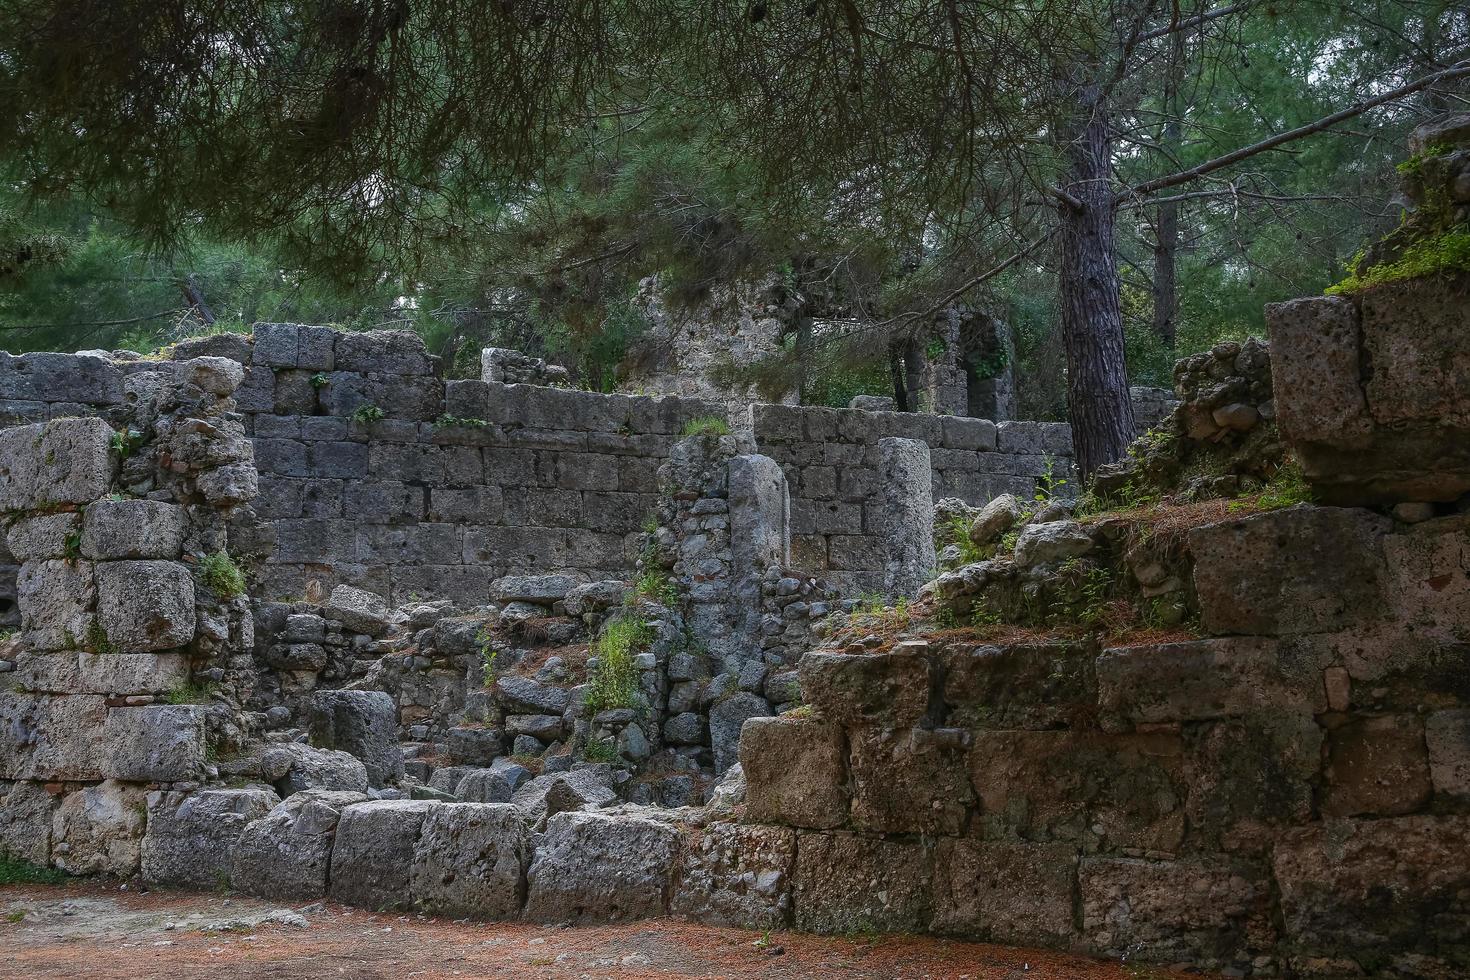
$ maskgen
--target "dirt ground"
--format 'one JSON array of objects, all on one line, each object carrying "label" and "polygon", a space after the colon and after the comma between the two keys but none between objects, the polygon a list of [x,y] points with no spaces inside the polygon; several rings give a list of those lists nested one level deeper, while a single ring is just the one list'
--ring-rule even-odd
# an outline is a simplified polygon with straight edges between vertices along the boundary
[{"label": "dirt ground", "polygon": [[812,980],[816,978],[944,978],[985,980],[1164,980],[1182,975],[1163,970],[1042,952],[916,937],[833,938],[699,926],[668,919],[608,927],[564,928],[512,923],[481,923],[373,913],[328,903],[299,906],[274,905],[247,898],[171,892],[121,891],[117,884],[0,888],[0,977],[130,980],[345,977],[355,980],[433,980],[456,977],[566,978],[768,978],[772,980]]}]

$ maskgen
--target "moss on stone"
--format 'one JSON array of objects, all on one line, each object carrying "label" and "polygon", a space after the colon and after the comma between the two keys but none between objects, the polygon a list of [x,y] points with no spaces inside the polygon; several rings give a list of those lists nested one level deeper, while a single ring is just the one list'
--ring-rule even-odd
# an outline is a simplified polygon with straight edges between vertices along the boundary
[{"label": "moss on stone", "polygon": [[1327,295],[1352,295],[1372,288],[1403,281],[1456,272],[1470,272],[1470,227],[1462,226],[1421,239],[1407,246],[1399,259],[1364,269],[1360,260],[1354,264],[1354,270],[1346,279],[1326,289]]}]

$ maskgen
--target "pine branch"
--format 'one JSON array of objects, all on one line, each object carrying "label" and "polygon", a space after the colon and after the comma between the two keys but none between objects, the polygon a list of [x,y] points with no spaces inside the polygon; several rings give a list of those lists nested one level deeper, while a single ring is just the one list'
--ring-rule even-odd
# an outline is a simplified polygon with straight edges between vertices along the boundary
[{"label": "pine branch", "polygon": [[1363,101],[1310,123],[1236,150],[1177,173],[1148,181],[1120,193],[1117,200],[1147,195],[1163,189],[1180,185],[1282,145],[1322,131],[1371,109],[1397,101],[1439,83],[1470,76],[1470,62],[1462,62],[1456,65]]}]

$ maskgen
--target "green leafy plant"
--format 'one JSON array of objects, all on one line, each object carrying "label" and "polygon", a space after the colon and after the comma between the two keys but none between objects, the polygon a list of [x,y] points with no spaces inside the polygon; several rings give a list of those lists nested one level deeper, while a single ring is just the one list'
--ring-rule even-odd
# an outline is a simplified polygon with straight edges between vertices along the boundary
[{"label": "green leafy plant", "polygon": [[67,875],[57,870],[40,866],[0,850],[0,886],[16,884],[63,884],[67,879]]},{"label": "green leafy plant", "polygon": [[203,685],[185,684],[170,689],[163,695],[165,703],[172,705],[191,705],[207,703],[214,694],[215,686],[210,684]]},{"label": "green leafy plant", "polygon": [[242,571],[226,551],[221,550],[205,556],[200,562],[201,573],[204,584],[221,598],[232,598],[246,593],[246,580]]},{"label": "green leafy plant", "polygon": [[682,433],[685,438],[694,436],[715,437],[729,435],[731,431],[729,424],[726,420],[717,416],[705,416],[690,420],[683,428]]},{"label": "green leafy plant", "polygon": [[635,653],[653,639],[653,630],[650,624],[638,617],[625,615],[609,622],[592,648],[598,662],[589,679],[585,703],[589,712],[593,714],[603,710],[633,706],[637,699],[639,676]]},{"label": "green leafy plant", "polygon": [[973,606],[971,612],[971,625],[980,628],[1000,625],[1003,621],[1003,617],[999,611],[990,608],[981,602],[976,602]]},{"label": "green leafy plant", "polygon": [[678,587],[665,570],[658,568],[649,568],[636,581],[632,591],[632,596],[645,598],[665,606],[671,606],[678,601]]},{"label": "green leafy plant", "polygon": [[66,561],[75,563],[81,556],[81,533],[78,529],[66,534],[63,544],[63,554]]},{"label": "green leafy plant", "polygon": [[365,425],[379,421],[384,418],[385,414],[382,409],[371,403],[362,404],[353,412],[352,417],[355,421]]},{"label": "green leafy plant", "polygon": [[499,649],[495,647],[493,635],[488,625],[480,628],[476,634],[476,641],[480,650],[482,665],[482,686],[487,689],[493,687],[496,676],[496,666],[499,654]]},{"label": "green leafy plant", "polygon": [[314,388],[319,389],[330,384],[330,380],[325,373],[319,372],[312,375],[310,379],[310,383]]},{"label": "green leafy plant", "polygon": [[483,428],[490,424],[487,420],[473,417],[460,417],[445,412],[435,419],[432,424],[435,428],[454,427]]},{"label": "green leafy plant", "polygon": [[989,556],[984,549],[974,543],[970,537],[970,521],[962,514],[953,514],[944,525],[943,533],[948,543],[956,546],[959,550],[958,565],[973,564],[984,560]]},{"label": "green leafy plant", "polygon": [[104,627],[94,618],[89,622],[83,637],[83,646],[86,651],[97,654],[110,654],[119,652],[118,646],[111,641]]},{"label": "green leafy plant", "polygon": [[614,763],[618,761],[619,755],[615,743],[610,739],[589,738],[584,747],[582,754],[584,760],[596,763]]},{"label": "green leafy plant", "polygon": [[129,428],[115,431],[110,438],[110,448],[121,458],[127,458],[134,452],[142,440],[142,433],[137,430]]},{"label": "green leafy plant", "polygon": [[1054,458],[1049,455],[1044,458],[1044,471],[1037,481],[1034,499],[1038,502],[1045,503],[1055,500],[1061,488],[1070,484],[1067,479],[1060,477],[1056,474],[1056,466]]}]

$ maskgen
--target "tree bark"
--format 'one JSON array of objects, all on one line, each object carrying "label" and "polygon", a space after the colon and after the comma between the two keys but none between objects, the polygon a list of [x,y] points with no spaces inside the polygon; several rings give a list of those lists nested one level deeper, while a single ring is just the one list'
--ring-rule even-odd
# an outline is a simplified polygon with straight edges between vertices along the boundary
[{"label": "tree bark", "polygon": [[1133,436],[1134,422],[1127,382],[1115,240],[1115,206],[1112,185],[1112,136],[1101,87],[1092,80],[1075,87],[1079,110],[1064,148],[1069,172],[1063,191],[1076,204],[1060,203],[1060,312],[1068,375],[1069,411],[1077,463],[1084,480],[1099,466],[1121,458]]}]

